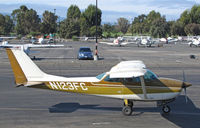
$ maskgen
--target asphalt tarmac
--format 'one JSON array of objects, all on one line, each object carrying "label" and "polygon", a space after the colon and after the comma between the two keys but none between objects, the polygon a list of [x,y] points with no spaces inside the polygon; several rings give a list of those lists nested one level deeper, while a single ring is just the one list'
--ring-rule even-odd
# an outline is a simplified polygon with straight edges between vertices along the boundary
[{"label": "asphalt tarmac", "polygon": [[[95,48],[95,44],[91,42],[64,42],[65,48],[47,49],[34,49],[41,52],[29,55],[37,57],[34,61],[43,71],[47,73],[69,77],[84,76],[95,76],[103,72],[109,71],[111,67],[121,61],[128,60],[143,60],[146,66],[159,76],[173,78],[182,80],[183,79],[182,75],[184,70],[186,77],[186,81],[191,83],[194,85],[187,89],[187,95],[188,101],[186,104],[184,93],[178,97],[175,101],[169,104],[171,108],[171,113],[167,115],[163,114],[160,107],[156,107],[156,102],[134,102],[134,111],[132,116],[124,116],[121,111],[123,104],[122,100],[78,94],[44,90],[25,88],[27,87],[15,87],[13,74],[9,63],[7,57],[5,50],[0,49],[0,128],[53,128],[57,127],[62,128],[121,128],[125,127],[172,128],[176,127],[191,128],[199,128],[200,124],[200,48],[191,48],[185,44],[179,43],[166,45],[163,47],[154,47],[150,48],[140,47],[139,48],[133,45],[129,45],[124,47],[115,47],[99,44],[99,54],[100,60],[96,61],[88,60],[76,60],[79,47],[84,46],[88,46],[93,49]],[[190,58],[191,55],[195,55],[195,59]]]}]

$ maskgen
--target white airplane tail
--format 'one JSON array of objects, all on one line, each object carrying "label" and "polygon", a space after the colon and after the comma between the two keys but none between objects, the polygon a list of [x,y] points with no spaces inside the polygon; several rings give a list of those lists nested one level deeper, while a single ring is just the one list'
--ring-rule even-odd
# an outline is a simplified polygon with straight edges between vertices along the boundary
[{"label": "white airplane tail", "polygon": [[19,85],[28,85],[26,84],[30,81],[34,81],[34,79],[43,78],[45,77],[46,73],[45,73],[39,69],[35,63],[22,51],[19,49],[6,49],[11,66],[13,70],[14,75],[16,84]]}]

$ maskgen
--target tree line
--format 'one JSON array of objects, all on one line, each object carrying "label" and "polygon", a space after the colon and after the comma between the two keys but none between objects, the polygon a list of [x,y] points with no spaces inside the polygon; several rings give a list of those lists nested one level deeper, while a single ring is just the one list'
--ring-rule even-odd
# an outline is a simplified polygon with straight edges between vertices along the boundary
[{"label": "tree line", "polygon": [[[71,38],[74,36],[95,36],[96,28],[96,5],[89,5],[85,10],[81,12],[78,6],[72,4],[68,9],[65,19],[61,22],[57,22],[58,18],[55,14],[49,11],[44,11],[41,19],[36,11],[32,9],[28,9],[24,4],[18,9],[13,10],[11,16],[5,15],[0,14],[0,35],[7,35],[11,33],[15,33],[18,35],[31,35],[33,36],[41,34],[45,34],[56,33],[62,38]],[[160,14],[160,13],[153,10],[146,15],[142,14],[134,18],[134,19],[131,23],[127,19],[122,17],[116,20],[118,22],[113,24],[109,23],[101,24],[102,11],[98,7],[97,12],[97,35],[100,37],[115,37],[129,33],[133,35],[150,35],[153,37],[181,36],[192,35],[200,35],[200,5],[194,5],[191,9],[185,10],[180,16],[180,18],[175,21],[167,21],[165,17]]]},{"label": "tree line", "polygon": [[131,32],[133,34],[148,34],[154,37],[158,37],[177,36],[183,36],[192,35],[197,36],[195,35],[200,35],[200,14],[199,16],[200,10],[200,6],[198,5],[194,5],[190,10],[186,10],[181,14],[180,18],[175,21],[166,21],[166,20],[165,16],[160,16],[162,15],[158,12],[152,11],[147,15],[142,14],[137,17],[135,17],[133,22],[132,23],[130,29],[129,27],[129,32]]}]

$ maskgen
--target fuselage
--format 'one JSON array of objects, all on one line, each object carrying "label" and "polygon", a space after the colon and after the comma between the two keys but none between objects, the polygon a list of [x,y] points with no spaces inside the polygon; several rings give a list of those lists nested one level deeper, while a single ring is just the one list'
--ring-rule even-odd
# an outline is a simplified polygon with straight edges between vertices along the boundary
[{"label": "fuselage", "polygon": [[[74,93],[79,93],[92,95],[108,97],[122,99],[139,100],[146,101],[150,101],[165,100],[172,99],[179,95],[180,94],[182,90],[182,86],[183,82],[178,80],[166,78],[160,78],[156,76],[152,72],[148,71],[144,77],[145,82],[146,94],[147,97],[144,96],[142,88],[140,79],[139,77],[127,78],[117,78],[113,79],[109,78],[109,73],[102,74],[96,77],[91,77],[69,78],[60,78],[57,82],[55,78],[53,81],[41,81],[41,85],[40,83],[39,86],[29,86],[32,87],[50,89],[52,90],[69,92]],[[191,85],[189,84],[185,84],[189,86]]]}]

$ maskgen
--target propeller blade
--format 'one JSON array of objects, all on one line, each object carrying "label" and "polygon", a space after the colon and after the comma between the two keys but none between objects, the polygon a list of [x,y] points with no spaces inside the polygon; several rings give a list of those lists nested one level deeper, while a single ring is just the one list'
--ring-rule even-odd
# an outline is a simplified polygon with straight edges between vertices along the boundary
[{"label": "propeller blade", "polygon": [[183,82],[186,82],[185,73],[183,69]]},{"label": "propeller blade", "polygon": [[185,94],[185,98],[186,104],[188,100],[187,97],[186,86],[184,89]]}]

